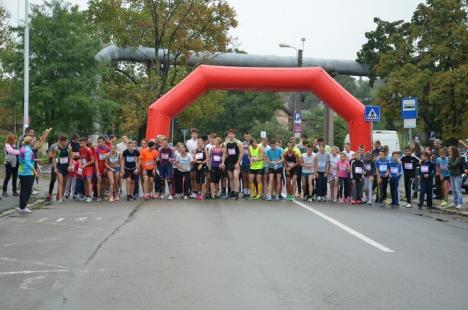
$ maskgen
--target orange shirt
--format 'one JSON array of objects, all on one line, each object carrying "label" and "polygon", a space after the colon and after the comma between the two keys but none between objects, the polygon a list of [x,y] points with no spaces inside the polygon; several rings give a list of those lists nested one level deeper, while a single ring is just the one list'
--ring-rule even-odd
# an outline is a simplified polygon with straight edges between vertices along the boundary
[{"label": "orange shirt", "polygon": [[153,150],[148,149],[150,148],[146,148],[141,150],[141,153],[140,157],[142,168],[146,170],[151,170],[155,168],[156,164],[156,159],[157,159],[159,155],[157,150],[153,149]]}]

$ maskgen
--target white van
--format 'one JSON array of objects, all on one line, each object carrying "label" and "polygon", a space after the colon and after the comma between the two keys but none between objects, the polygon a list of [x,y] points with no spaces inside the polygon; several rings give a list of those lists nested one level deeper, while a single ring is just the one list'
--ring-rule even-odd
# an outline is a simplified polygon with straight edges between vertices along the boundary
[{"label": "white van", "polygon": [[[394,151],[401,151],[400,146],[399,139],[396,131],[378,130],[374,130],[373,133],[373,139],[372,143],[373,143],[378,140],[380,141],[382,146],[383,146],[387,145],[389,149],[390,154]],[[349,143],[349,134],[347,134],[344,141],[344,144]]]}]

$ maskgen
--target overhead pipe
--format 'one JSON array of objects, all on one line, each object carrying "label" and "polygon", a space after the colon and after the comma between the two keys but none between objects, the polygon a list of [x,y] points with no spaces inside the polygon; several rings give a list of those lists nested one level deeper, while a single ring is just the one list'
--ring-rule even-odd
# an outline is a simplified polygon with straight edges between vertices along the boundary
[{"label": "overhead pipe", "polygon": [[[297,67],[297,58],[293,56],[258,55],[235,53],[192,53],[187,58],[187,65],[194,65],[205,64],[221,66],[246,67]],[[136,48],[132,47],[121,48],[115,45],[109,45],[98,52],[95,56],[96,61],[101,62],[109,63],[113,61],[130,61],[143,62],[154,61],[156,56],[155,49],[147,47],[140,46]],[[326,59],[303,57],[303,67],[320,67],[330,73],[345,75],[360,76],[369,76],[369,71],[368,67],[352,60]],[[158,52],[159,59],[163,61],[168,51],[161,48]],[[169,55],[170,62],[174,63],[174,55]]]}]

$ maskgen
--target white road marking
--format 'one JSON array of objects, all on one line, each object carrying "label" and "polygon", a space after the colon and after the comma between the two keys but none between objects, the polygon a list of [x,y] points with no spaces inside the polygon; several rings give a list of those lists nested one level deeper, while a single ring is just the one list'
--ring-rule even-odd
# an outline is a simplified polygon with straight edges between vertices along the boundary
[{"label": "white road marking", "polygon": [[45,279],[45,276],[37,276],[35,277],[27,278],[24,280],[22,282],[19,287],[19,289],[23,289],[26,290],[30,289],[30,286],[38,284],[41,280]]},{"label": "white road marking", "polygon": [[43,218],[39,220],[36,222],[41,223],[47,220],[49,218]]},{"label": "white road marking", "polygon": [[95,220],[97,222],[102,220],[104,218],[100,217],[96,217]]},{"label": "white road marking", "polygon": [[39,262],[22,260],[13,258],[4,257],[0,257],[0,260],[4,261],[19,262],[23,263],[39,265],[44,266],[62,268],[68,268],[68,267],[60,265],[55,264],[51,264]]},{"label": "white road marking", "polygon": [[25,244],[36,243],[51,241],[54,241],[58,239],[59,238],[54,237],[54,238],[43,239],[37,240],[33,240],[22,242],[11,243],[5,244],[2,246],[7,247],[21,245]]},{"label": "white road marking", "polygon": [[0,276],[11,275],[26,274],[45,273],[56,273],[67,272],[71,272],[71,270],[65,269],[58,269],[54,270],[30,270],[16,271],[4,272],[0,272]]},{"label": "white road marking", "polygon": [[82,222],[87,221],[85,220],[89,217],[78,217],[76,220],[76,222]]},{"label": "white road marking", "polygon": [[65,218],[59,218],[55,221],[58,223],[62,222]]},{"label": "white road marking", "polygon": [[298,201],[293,201],[298,205],[307,210],[315,214],[345,231],[361,240],[378,249],[384,252],[389,253],[394,253],[395,251],[381,244],[362,234],[340,222],[328,216],[317,210]]}]

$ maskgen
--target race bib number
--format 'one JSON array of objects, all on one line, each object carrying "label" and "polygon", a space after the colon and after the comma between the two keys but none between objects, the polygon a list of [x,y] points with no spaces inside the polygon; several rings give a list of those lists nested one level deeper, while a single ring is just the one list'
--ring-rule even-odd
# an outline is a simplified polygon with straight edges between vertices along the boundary
[{"label": "race bib number", "polygon": [[347,167],[343,165],[340,165],[340,170],[342,171],[346,171],[347,169]]},{"label": "race bib number", "polygon": [[69,158],[67,157],[60,157],[59,159],[59,163],[62,164],[68,164],[69,160]]},{"label": "race bib number", "polygon": [[293,162],[289,162],[287,163],[289,167],[291,167],[295,165],[295,163]]},{"label": "race bib number", "polygon": [[154,162],[155,161],[148,161],[147,163],[146,161],[146,166],[150,167],[153,166]]},{"label": "race bib number", "polygon": [[135,162],[135,156],[128,156],[126,159],[126,160],[128,163],[132,163]]},{"label": "race bib number", "polygon": [[78,168],[77,174],[80,175],[82,175],[83,170],[81,169],[83,168]]},{"label": "race bib number", "polygon": [[198,160],[202,160],[203,159],[203,155],[205,154],[202,153],[196,153],[195,157],[197,161]]},{"label": "race bib number", "polygon": [[251,161],[256,161],[258,159],[255,157],[250,158],[253,160]]},{"label": "race bib number", "polygon": [[405,163],[404,166],[405,169],[408,170],[412,170],[413,168],[413,163]]},{"label": "race bib number", "polygon": [[234,148],[230,148],[229,150],[228,148],[228,155],[236,155],[236,150]]},{"label": "race bib number", "polygon": [[79,152],[73,152],[72,155],[73,153],[73,157],[79,157]]},{"label": "race bib number", "polygon": [[379,171],[382,172],[386,172],[388,167],[386,166],[388,165],[379,165]]},{"label": "race bib number", "polygon": [[221,156],[219,155],[215,155],[214,154],[213,159],[215,162],[220,162],[221,160]]},{"label": "race bib number", "polygon": [[85,158],[81,159],[81,161],[82,165],[86,165],[87,163],[86,159]]},{"label": "race bib number", "polygon": [[167,153],[162,153],[161,156],[162,159],[167,160],[169,159],[169,154]]},{"label": "race bib number", "polygon": [[364,167],[366,171],[370,171],[371,169],[371,165],[369,164],[365,164]]},{"label": "race bib number", "polygon": [[106,156],[106,154],[101,154],[103,153],[99,154],[99,160],[102,160],[100,161],[105,160]]},{"label": "race bib number", "polygon": [[428,173],[429,171],[429,166],[421,166],[421,172],[424,173]]},{"label": "race bib number", "polygon": [[363,170],[362,167],[355,167],[355,173],[358,174],[362,174]]},{"label": "race bib number", "polygon": [[446,163],[441,163],[440,165],[440,169],[443,170],[447,170],[448,168],[448,164]]},{"label": "race bib number", "polygon": [[398,172],[398,167],[392,167],[391,166],[390,171],[392,174],[397,174]]},{"label": "race bib number", "polygon": [[322,162],[319,162],[318,164],[318,168],[321,169],[325,169],[326,167],[326,163]]}]

